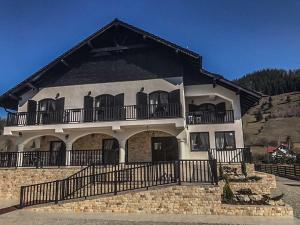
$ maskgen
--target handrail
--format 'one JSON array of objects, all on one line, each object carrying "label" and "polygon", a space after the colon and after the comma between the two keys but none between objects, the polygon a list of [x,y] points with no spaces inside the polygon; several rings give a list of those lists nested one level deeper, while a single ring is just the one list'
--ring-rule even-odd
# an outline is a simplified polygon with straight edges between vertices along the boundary
[{"label": "handrail", "polygon": [[209,149],[208,153],[210,159],[215,159],[218,161],[216,162],[227,163],[238,163],[243,162],[248,163],[252,163],[252,155],[250,149],[251,148],[245,147],[247,148],[243,148],[225,149]]},{"label": "handrail", "polygon": [[191,183],[198,182],[217,184],[218,180],[217,173],[217,165],[216,160],[181,160],[177,161],[148,163],[135,163],[131,165],[115,165],[111,168],[100,168],[98,171],[94,164],[63,180],[58,180],[25,186],[21,186],[20,203],[20,208],[40,204],[53,202],[57,203],[61,201],[106,194],[116,194],[125,191],[152,187],[154,186],[170,184],[180,184],[183,182],[187,182]]},{"label": "handrail", "polygon": [[229,123],[233,123],[234,121],[234,114],[233,110],[226,110],[221,112],[217,111],[203,111],[187,112],[186,114],[186,118],[187,124],[216,124]]},{"label": "handrail", "polygon": [[106,107],[84,108],[66,109],[62,111],[44,111],[28,112],[8,113],[7,118],[7,126],[22,126],[48,124],[82,123],[87,122],[114,121],[116,121],[146,119],[171,118],[175,118],[182,117],[182,107],[180,103],[168,103],[166,104],[133,105],[121,106]]}]

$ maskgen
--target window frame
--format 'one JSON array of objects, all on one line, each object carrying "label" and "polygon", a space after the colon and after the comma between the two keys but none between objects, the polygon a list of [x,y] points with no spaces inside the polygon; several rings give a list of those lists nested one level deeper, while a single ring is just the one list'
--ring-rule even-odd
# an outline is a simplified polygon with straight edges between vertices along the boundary
[{"label": "window frame", "polygon": [[[156,91],[149,93],[148,99],[149,105],[162,105],[169,104],[169,92],[163,91],[161,90],[157,90],[159,91]],[[158,103],[156,104],[151,104],[151,99],[152,95],[154,95],[157,94],[158,96]],[[167,103],[161,103],[161,95],[164,94],[167,96]]]},{"label": "window frame", "polygon": [[[218,134],[223,134],[224,139],[225,143],[224,148],[218,148],[220,150],[229,150],[236,149],[236,138],[235,131],[215,131],[215,143],[217,143],[217,134],[220,133]],[[227,146],[225,135],[225,133],[233,133],[234,141],[234,146],[229,148],[225,147]],[[217,147],[215,148],[217,149]]]},{"label": "window frame", "polygon": [[[210,139],[209,132],[191,132],[190,135],[190,148],[191,152],[207,152],[210,148]],[[208,138],[208,144],[207,149],[203,150],[194,150],[193,148],[192,139],[192,135],[193,135],[196,134],[207,134]]]}]

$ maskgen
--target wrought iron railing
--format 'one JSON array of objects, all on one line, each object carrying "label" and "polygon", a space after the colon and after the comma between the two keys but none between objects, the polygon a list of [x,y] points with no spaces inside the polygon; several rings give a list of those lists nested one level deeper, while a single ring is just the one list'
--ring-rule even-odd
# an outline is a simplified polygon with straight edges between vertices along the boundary
[{"label": "wrought iron railing", "polygon": [[186,115],[187,124],[216,124],[229,123],[233,123],[234,121],[234,115],[233,110],[227,110],[223,112],[211,111],[204,111],[188,112]]},{"label": "wrought iron railing", "polygon": [[7,126],[26,126],[30,125],[53,124],[78,123],[90,122],[109,121],[133,120],[144,119],[174,118],[182,117],[182,108],[180,103],[171,103],[167,104],[136,105],[123,106],[105,107],[100,107],[88,109],[84,109],[80,108],[76,109],[67,109],[63,111],[57,111],[49,112],[45,111],[12,113],[8,113],[7,120]]},{"label": "wrought iron railing", "polygon": [[235,148],[233,149],[209,149],[209,157],[218,161],[216,162],[227,163],[238,163],[243,162],[248,163],[252,163],[252,154],[250,150],[250,148]]},{"label": "wrought iron railing", "polygon": [[20,208],[33,205],[70,200],[108,194],[116,194],[120,192],[139,189],[147,189],[154,186],[176,184],[180,184],[184,182],[192,183],[196,182],[218,184],[217,168],[217,164],[216,160],[179,160],[179,161],[147,163],[121,164],[108,167],[99,167],[92,165],[65,179],[25,186],[21,186],[20,201]]},{"label": "wrought iron railing", "polygon": [[43,167],[60,166],[87,166],[93,164],[98,164],[96,165],[102,164],[103,160],[103,154],[104,150],[96,149],[94,150],[78,150],[56,151],[35,151],[13,152],[0,152],[0,168],[11,167],[35,167],[39,168]]}]

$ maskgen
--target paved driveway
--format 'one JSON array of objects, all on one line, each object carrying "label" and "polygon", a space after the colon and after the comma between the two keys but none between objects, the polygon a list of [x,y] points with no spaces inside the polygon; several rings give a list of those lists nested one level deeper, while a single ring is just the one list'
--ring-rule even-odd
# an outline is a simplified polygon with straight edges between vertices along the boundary
[{"label": "paved driveway", "polygon": [[98,224],[105,225],[117,225],[121,224],[128,225],[180,225],[178,224],[187,225],[214,225],[218,224],[227,225],[241,225],[245,224],[250,225],[264,224],[269,225],[291,225],[300,224],[292,218],[268,217],[250,217],[242,216],[244,217],[232,216],[209,216],[187,215],[161,215],[131,214],[101,213],[97,214],[93,213],[39,213],[23,210],[5,214],[0,216],[0,224],[7,225],[52,225],[56,224],[63,225],[94,225]]},{"label": "paved driveway", "polygon": [[280,177],[276,177],[277,185],[276,194],[279,194],[284,193],[283,200],[291,206],[293,207],[295,217],[300,218],[300,181],[296,181],[285,178]]}]

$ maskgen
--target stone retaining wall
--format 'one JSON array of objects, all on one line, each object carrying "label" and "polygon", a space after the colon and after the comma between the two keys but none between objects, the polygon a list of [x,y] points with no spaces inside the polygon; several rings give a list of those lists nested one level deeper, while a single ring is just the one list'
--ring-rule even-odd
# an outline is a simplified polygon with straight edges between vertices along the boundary
[{"label": "stone retaining wall", "polygon": [[114,196],[98,197],[100,198],[82,201],[61,203],[57,205],[53,204],[41,207],[33,207],[26,209],[28,210],[42,212],[86,212],[101,213],[105,212],[128,213],[168,214],[185,214],[208,215],[236,215],[259,216],[293,216],[293,209],[288,206],[259,206],[237,205],[221,204],[221,188],[217,186],[181,185],[183,186],[173,186],[157,188],[153,190],[138,191],[121,194]]},{"label": "stone retaining wall", "polygon": [[61,179],[65,178],[75,173],[81,169],[80,167],[75,167],[73,168],[49,168],[37,169],[29,168],[7,169],[0,169],[0,199],[6,199],[4,200],[15,199],[19,199],[20,189],[21,186],[28,185]]},{"label": "stone retaining wall", "polygon": [[[241,189],[249,188],[251,189],[253,193],[260,194],[271,194],[271,191],[276,188],[276,180],[274,175],[270,174],[263,173],[259,172],[255,172],[254,175],[261,177],[262,177],[262,179],[258,181],[254,182],[230,182],[230,186],[233,191],[235,192]],[[224,183],[225,182],[221,181],[220,180],[219,184],[223,189]]]}]

